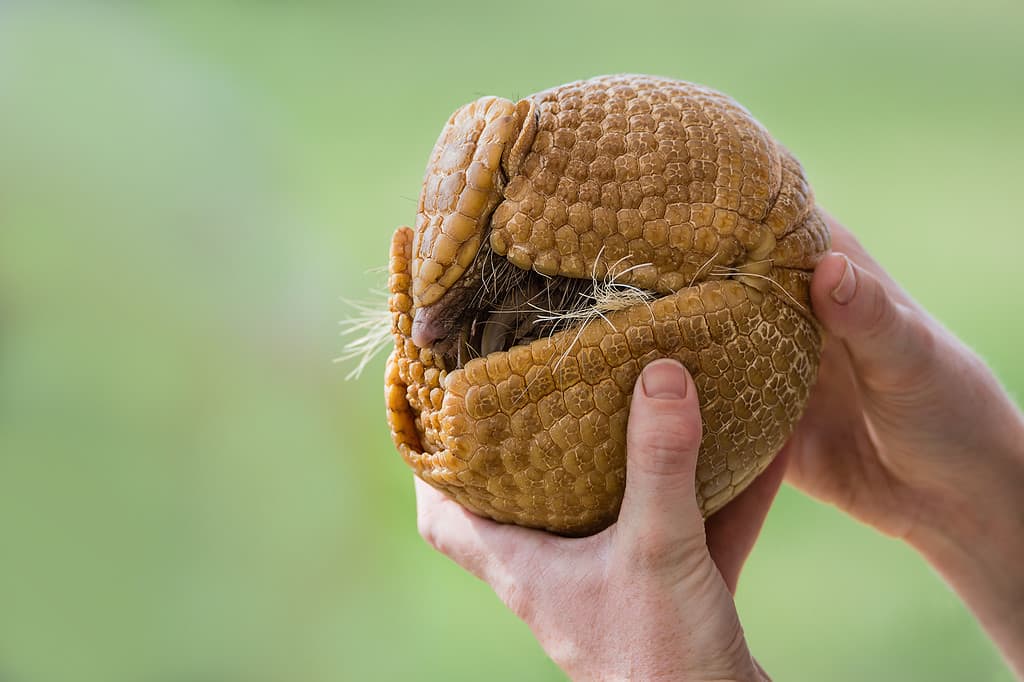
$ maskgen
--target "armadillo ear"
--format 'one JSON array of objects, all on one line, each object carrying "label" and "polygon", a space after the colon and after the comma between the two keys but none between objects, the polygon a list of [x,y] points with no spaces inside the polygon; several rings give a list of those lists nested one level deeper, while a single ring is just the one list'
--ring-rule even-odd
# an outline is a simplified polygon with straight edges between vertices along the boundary
[{"label": "armadillo ear", "polygon": [[501,165],[506,177],[510,179],[517,174],[521,164],[532,146],[538,126],[538,113],[533,99],[523,99],[518,102],[515,109],[516,125],[519,129],[519,134],[512,144],[506,146],[501,159]]}]

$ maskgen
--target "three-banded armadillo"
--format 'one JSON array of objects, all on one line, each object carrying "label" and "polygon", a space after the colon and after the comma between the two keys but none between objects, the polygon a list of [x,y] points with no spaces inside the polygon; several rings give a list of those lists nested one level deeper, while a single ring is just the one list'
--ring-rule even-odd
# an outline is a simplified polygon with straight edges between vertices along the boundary
[{"label": "three-banded armadillo", "polygon": [[642,366],[658,357],[677,358],[692,372],[700,397],[703,431],[696,490],[703,512],[710,515],[745,488],[772,460],[799,418],[817,371],[821,340],[807,297],[811,271],[829,245],[829,232],[799,165],[742,107],[720,93],[689,83],[646,76],[618,75],[565,84],[517,102],[488,96],[456,110],[444,128],[428,162],[415,228],[399,228],[391,242],[389,290],[395,348],[386,367],[387,417],[397,448],[416,474],[474,512],[501,521],[577,536],[596,532],[615,520],[625,485],[625,432],[632,388]]}]

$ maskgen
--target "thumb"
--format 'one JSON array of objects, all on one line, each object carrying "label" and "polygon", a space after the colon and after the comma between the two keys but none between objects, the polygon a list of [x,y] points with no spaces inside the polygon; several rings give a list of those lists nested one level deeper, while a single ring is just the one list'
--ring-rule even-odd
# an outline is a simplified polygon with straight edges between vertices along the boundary
[{"label": "thumb", "polygon": [[627,463],[626,488],[616,529],[626,543],[640,549],[640,555],[658,559],[669,565],[678,563],[680,552],[692,551],[696,545],[705,546],[703,520],[695,498],[694,476],[701,437],[701,423],[697,393],[693,380],[683,366],[675,360],[658,360],[646,365],[635,385],[627,430]]},{"label": "thumb", "polygon": [[915,311],[899,301],[895,292],[875,274],[855,263],[845,254],[834,253],[824,257],[815,270],[811,287],[811,296],[815,314],[828,331],[845,342],[860,378],[878,386],[891,387],[905,387],[906,382],[918,379],[927,371],[927,364],[934,341],[926,324],[922,324]]}]

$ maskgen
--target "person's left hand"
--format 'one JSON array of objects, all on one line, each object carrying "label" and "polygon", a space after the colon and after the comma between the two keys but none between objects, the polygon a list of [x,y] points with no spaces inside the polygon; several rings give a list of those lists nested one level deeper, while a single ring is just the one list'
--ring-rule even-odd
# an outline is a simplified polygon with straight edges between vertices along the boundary
[{"label": "person's left hand", "polygon": [[694,480],[701,430],[696,388],[688,372],[676,361],[660,360],[647,365],[634,389],[627,438],[627,482],[617,523],[595,536],[578,539],[561,538],[544,532],[494,522],[474,515],[417,478],[416,482],[419,531],[427,542],[488,583],[515,614],[526,622],[547,654],[570,676],[577,679],[611,679],[758,680],[766,677],[750,654],[732,598],[743,563],[750,552],[782,478],[785,465],[779,458],[743,493],[704,524],[696,502]]}]

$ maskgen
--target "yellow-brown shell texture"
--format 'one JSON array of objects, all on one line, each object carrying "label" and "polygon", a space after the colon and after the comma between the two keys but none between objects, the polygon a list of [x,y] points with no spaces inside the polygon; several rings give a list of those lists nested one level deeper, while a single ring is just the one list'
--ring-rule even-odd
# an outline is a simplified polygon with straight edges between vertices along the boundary
[{"label": "yellow-brown shell texture", "polygon": [[[704,431],[697,471],[697,497],[706,516],[740,493],[770,462],[795,426],[816,376],[821,340],[809,303],[810,273],[829,245],[829,232],[798,162],[743,108],[723,94],[689,83],[647,76],[617,75],[566,84],[515,102],[489,96],[462,107],[449,119],[429,159],[415,229],[399,227],[391,244],[389,289],[395,347],[386,368],[386,412],[396,448],[418,476],[476,513],[500,521],[576,536],[598,532],[616,519],[625,483],[625,432],[632,388],[643,365],[659,357],[677,358],[693,374],[700,397]],[[552,277],[618,282],[651,293],[651,299],[452,367],[449,356],[412,342],[415,317],[444,299],[486,249],[517,268]]]}]

